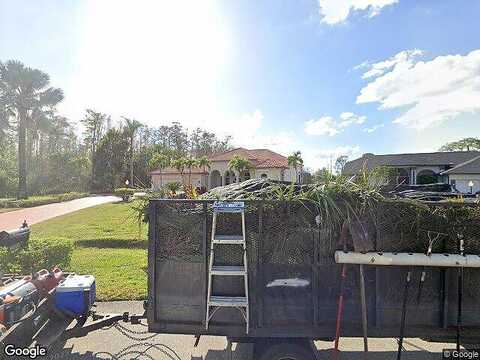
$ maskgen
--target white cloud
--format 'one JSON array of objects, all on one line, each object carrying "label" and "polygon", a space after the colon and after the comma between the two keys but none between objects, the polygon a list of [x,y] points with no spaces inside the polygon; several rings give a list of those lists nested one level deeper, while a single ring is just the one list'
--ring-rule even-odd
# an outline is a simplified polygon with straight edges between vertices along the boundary
[{"label": "white cloud", "polygon": [[366,120],[366,116],[358,115],[351,112],[341,112],[339,121],[330,116],[323,116],[318,119],[314,119],[308,120],[305,124],[304,130],[306,134],[311,135],[323,135],[334,136],[343,131],[347,127],[354,124],[363,124]]},{"label": "white cloud", "polygon": [[388,70],[394,66],[398,64],[405,63],[411,64],[414,58],[422,55],[425,53],[421,50],[417,49],[407,50],[401,52],[397,54],[393,57],[384,61],[378,62],[379,63],[370,64],[366,62],[354,68],[357,69],[364,67],[370,67],[370,70],[366,72],[362,75],[362,78],[365,79],[382,75]]},{"label": "white cloud", "polygon": [[349,126],[353,124],[362,124],[366,121],[366,116],[362,116],[355,114],[351,112],[344,112],[340,114],[340,118],[341,120],[339,124],[339,128],[344,128]]},{"label": "white cloud", "polygon": [[[397,108],[406,109],[394,122],[413,128],[422,129],[457,117],[462,114],[480,111],[480,50],[477,49],[466,55],[451,55],[439,56],[429,61],[421,61],[413,59],[420,54],[417,50],[400,53],[385,62],[373,64],[365,77],[371,81],[362,89],[357,99],[357,103],[380,103],[379,109],[393,109]],[[372,71],[377,64],[377,68],[373,73]]]},{"label": "white cloud", "polygon": [[339,133],[335,119],[329,116],[325,116],[316,120],[314,119],[308,120],[305,125],[305,133],[309,135],[326,135],[333,136]]},{"label": "white cloud", "polygon": [[399,0],[318,0],[319,4],[319,11],[323,22],[332,25],[340,23],[346,20],[352,11],[368,11],[368,16],[373,17],[379,14],[383,8],[383,7],[397,3]]},{"label": "white cloud", "polygon": [[373,127],[363,129],[363,131],[368,133],[372,133],[379,129],[384,127],[384,124],[377,124],[379,125],[371,126]]},{"label": "white cloud", "polygon": [[360,156],[360,147],[356,145],[347,145],[345,146],[340,146],[330,149],[319,150],[315,149],[311,149],[308,151],[302,152],[304,155],[305,164],[307,164],[309,168],[318,169],[325,167],[329,168],[331,164],[333,168],[336,159],[340,156],[345,155],[352,159]]}]

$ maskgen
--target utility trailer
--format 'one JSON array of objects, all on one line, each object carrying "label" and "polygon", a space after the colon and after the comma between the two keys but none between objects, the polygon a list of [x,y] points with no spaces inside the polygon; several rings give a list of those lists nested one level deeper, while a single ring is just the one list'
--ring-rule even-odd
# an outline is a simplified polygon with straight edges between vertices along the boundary
[{"label": "utility trailer", "polygon": [[[339,235],[322,226],[315,209],[300,203],[256,200],[245,201],[245,217],[248,266],[249,307],[250,313],[248,334],[241,312],[233,308],[223,308],[214,315],[206,331],[206,315],[208,292],[210,246],[212,235],[212,200],[196,200],[159,199],[149,201],[148,300],[147,318],[149,331],[160,333],[225,336],[239,342],[255,343],[256,352],[261,359],[278,359],[282,358],[311,359],[315,355],[308,347],[313,339],[334,339],[338,297],[340,290],[340,274],[342,266],[335,263],[333,254],[336,249]],[[425,268],[426,279],[419,303],[415,301],[415,290],[407,302],[406,337],[454,339],[457,310],[457,268]],[[401,319],[403,283],[408,269],[404,267],[376,267],[366,265],[365,270],[365,287],[368,323],[368,336],[373,337],[398,337]],[[342,326],[342,337],[362,337],[362,317],[359,286],[359,265],[349,265],[344,285],[345,305]],[[480,339],[480,304],[476,289],[467,289],[463,301],[463,337]],[[212,287],[216,294],[237,298],[245,293],[244,282],[234,277],[214,277]],[[221,266],[242,262],[242,250],[234,251],[229,247],[223,251],[219,250],[214,256]],[[216,224],[218,231],[228,235],[241,234],[241,223],[229,218]],[[480,279],[475,269],[467,269],[465,273],[467,283]],[[418,283],[421,271],[413,271],[413,284]]]}]

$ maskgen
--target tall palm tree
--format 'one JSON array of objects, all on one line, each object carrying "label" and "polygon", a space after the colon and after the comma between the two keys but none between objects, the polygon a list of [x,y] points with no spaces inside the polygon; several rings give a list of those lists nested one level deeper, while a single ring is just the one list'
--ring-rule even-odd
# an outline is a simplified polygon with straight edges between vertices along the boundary
[{"label": "tall palm tree", "polygon": [[198,166],[202,168],[204,173],[208,170],[206,169],[210,169],[211,165],[211,162],[207,156],[203,156],[199,158],[198,157],[197,162]]},{"label": "tall palm tree", "polygon": [[52,110],[59,102],[63,100],[63,93],[61,89],[49,87],[50,79],[47,74],[39,70],[26,67],[22,62],[12,60],[5,63],[0,63],[0,102],[4,107],[4,113],[8,114],[9,120],[16,121],[18,140],[18,187],[17,198],[26,198],[27,190],[26,135],[30,120],[34,111],[45,111]]},{"label": "tall palm tree", "polygon": [[239,175],[237,179],[238,184],[240,182],[240,178],[243,176],[244,172],[252,168],[252,166],[248,159],[245,158],[238,155],[234,155],[228,164],[229,169],[237,171]]},{"label": "tall palm tree", "polygon": [[124,130],[129,139],[130,145],[130,183],[133,188],[134,184],[134,146],[135,136],[137,131],[144,125],[138,121],[134,119],[130,119],[126,117],[122,117],[125,121],[125,125]]},{"label": "tall palm tree", "polygon": [[184,174],[186,163],[186,159],[183,157],[181,157],[176,159],[171,162],[171,166],[178,170],[180,172],[182,180],[182,184],[185,185]]},{"label": "tall palm tree", "polygon": [[303,164],[303,160],[301,156],[301,152],[299,151],[297,151],[292,154],[293,155],[288,156],[288,165],[294,167],[295,173],[295,181],[293,182],[297,182],[299,180],[298,177],[298,170]]},{"label": "tall palm tree", "polygon": [[191,180],[192,168],[197,166],[197,160],[193,158],[189,157],[185,159],[185,166],[188,170],[188,185],[191,185]]},{"label": "tall palm tree", "polygon": [[163,187],[163,178],[162,173],[163,169],[169,166],[170,166],[170,158],[164,154],[159,153],[155,153],[152,157],[149,163],[150,170],[154,170],[158,169],[160,173],[160,186]]}]

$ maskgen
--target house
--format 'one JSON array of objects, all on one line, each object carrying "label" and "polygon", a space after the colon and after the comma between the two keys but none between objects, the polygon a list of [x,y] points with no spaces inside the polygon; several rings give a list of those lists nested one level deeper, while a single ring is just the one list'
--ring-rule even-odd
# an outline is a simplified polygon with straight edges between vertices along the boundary
[{"label": "house", "polygon": [[[189,169],[185,169],[183,177],[177,169],[173,168],[166,168],[162,170],[156,170],[151,172],[152,182],[152,188],[157,189],[166,184],[171,182],[188,183],[195,187],[210,189],[216,187],[226,185],[240,181],[244,181],[253,178],[261,178],[291,182],[292,181],[301,182],[302,178],[302,170],[300,166],[296,172],[294,167],[288,165],[288,159],[284,156],[267,149],[253,149],[237,148],[232,150],[211,156],[209,159],[211,163],[210,168],[192,168],[191,173]],[[253,168],[241,175],[237,172],[230,169],[228,165],[230,160],[236,155],[248,159]]]},{"label": "house", "polygon": [[347,162],[344,167],[343,174],[348,175],[356,175],[364,170],[369,171],[379,167],[386,167],[395,169],[393,182],[398,184],[402,183],[409,184],[425,184],[439,182],[451,184],[457,191],[467,193],[480,191],[480,151],[456,151],[454,152],[412,153],[400,154],[396,154],[376,155],[368,153],[357,159]]}]

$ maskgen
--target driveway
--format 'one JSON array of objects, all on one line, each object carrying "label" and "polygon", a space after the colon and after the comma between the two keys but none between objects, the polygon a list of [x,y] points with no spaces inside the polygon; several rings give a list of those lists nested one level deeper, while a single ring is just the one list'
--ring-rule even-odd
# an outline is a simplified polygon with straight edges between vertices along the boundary
[{"label": "driveway", "polygon": [[[72,359],[76,360],[107,359],[129,359],[212,360],[252,360],[253,346],[249,344],[229,343],[225,337],[202,336],[196,349],[194,345],[195,339],[192,335],[160,334],[147,334],[145,325],[133,325],[121,323],[121,328],[113,327],[92,332],[83,338],[71,339],[65,343],[57,344],[59,350],[50,351],[51,359]],[[442,359],[442,348],[454,348],[456,344],[435,343],[427,342],[417,338],[405,339],[402,359],[409,360],[437,360]],[[396,359],[397,340],[392,338],[386,339],[369,339],[370,352],[368,360],[383,360]],[[127,310],[131,313],[141,314],[143,310],[141,302],[111,302],[97,304],[97,311],[107,313],[122,313]],[[362,359],[363,339],[359,338],[343,338],[340,343],[342,352],[340,358],[342,360]],[[319,360],[330,360],[333,342],[315,341]]]},{"label": "driveway", "polygon": [[121,199],[115,196],[92,196],[64,202],[45,205],[13,211],[11,212],[0,214],[0,231],[15,229],[20,227],[25,219],[29,225],[31,225],[59,216],[86,208],[102,204],[120,201]]}]

